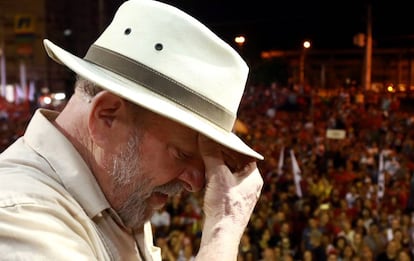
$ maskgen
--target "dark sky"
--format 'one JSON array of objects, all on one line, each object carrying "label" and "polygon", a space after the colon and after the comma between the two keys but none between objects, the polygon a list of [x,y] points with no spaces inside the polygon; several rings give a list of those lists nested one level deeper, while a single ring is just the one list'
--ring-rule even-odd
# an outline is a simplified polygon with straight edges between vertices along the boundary
[{"label": "dark sky", "polygon": [[[245,48],[249,48],[257,50],[278,49],[291,49],[300,48],[302,41],[306,39],[312,40],[312,47],[320,49],[333,48],[356,48],[353,44],[353,36],[358,33],[366,31],[367,5],[367,0],[318,0],[296,1],[292,0],[276,1],[240,1],[212,0],[208,1],[194,0],[161,0],[178,7],[189,13],[207,25],[215,32],[230,43],[237,34],[244,34],[247,39]],[[413,44],[414,22],[414,9],[410,7],[410,1],[390,0],[372,0],[372,22],[374,45],[378,47],[397,47],[397,45],[409,45]]]}]

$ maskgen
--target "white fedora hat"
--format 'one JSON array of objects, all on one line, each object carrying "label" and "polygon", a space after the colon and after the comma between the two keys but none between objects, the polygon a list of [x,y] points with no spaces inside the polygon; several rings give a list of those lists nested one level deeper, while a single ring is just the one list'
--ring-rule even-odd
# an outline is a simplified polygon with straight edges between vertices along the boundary
[{"label": "white fedora hat", "polygon": [[97,40],[91,46],[83,59],[73,55],[45,39],[44,44],[48,55],[56,61],[65,65],[78,74],[106,89],[128,100],[189,127],[225,146],[243,154],[259,159],[264,157],[252,149],[233,133],[232,129],[235,122],[240,101],[242,97],[248,74],[248,67],[238,53],[206,27],[194,18],[174,7],[154,0],[130,0],[123,3],[116,13],[112,22]]}]

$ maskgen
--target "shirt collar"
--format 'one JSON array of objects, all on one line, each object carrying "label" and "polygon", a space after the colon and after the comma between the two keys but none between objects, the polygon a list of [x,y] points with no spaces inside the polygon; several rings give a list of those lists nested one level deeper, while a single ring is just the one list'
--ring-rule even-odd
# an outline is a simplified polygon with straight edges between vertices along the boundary
[{"label": "shirt collar", "polygon": [[58,112],[42,109],[38,109],[35,113],[27,128],[24,137],[29,146],[30,146],[47,160],[66,189],[81,205],[91,219],[105,209],[110,208],[110,206],[91,171],[81,156],[75,148],[70,142],[52,123],[58,115]]}]

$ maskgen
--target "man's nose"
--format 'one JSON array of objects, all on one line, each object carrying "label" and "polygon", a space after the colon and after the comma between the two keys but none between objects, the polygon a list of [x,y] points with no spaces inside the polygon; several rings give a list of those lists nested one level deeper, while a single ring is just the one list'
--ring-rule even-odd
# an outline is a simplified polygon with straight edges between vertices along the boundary
[{"label": "man's nose", "polygon": [[201,190],[204,187],[205,183],[204,165],[203,164],[201,168],[198,163],[199,166],[191,166],[185,169],[181,175],[177,178],[180,180],[185,184],[185,189],[191,192],[197,192]]}]

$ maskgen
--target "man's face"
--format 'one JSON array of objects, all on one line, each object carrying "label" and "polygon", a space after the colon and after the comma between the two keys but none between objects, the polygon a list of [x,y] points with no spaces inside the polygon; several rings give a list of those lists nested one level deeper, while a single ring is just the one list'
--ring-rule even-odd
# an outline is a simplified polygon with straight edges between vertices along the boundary
[{"label": "man's face", "polygon": [[196,132],[179,124],[157,115],[152,114],[145,128],[133,128],[127,142],[121,146],[120,153],[113,155],[109,169],[114,184],[111,196],[115,203],[114,207],[128,228],[139,228],[151,217],[155,210],[164,206],[169,196],[179,193],[183,188],[192,191],[199,191],[204,185],[204,166],[199,153]]}]

